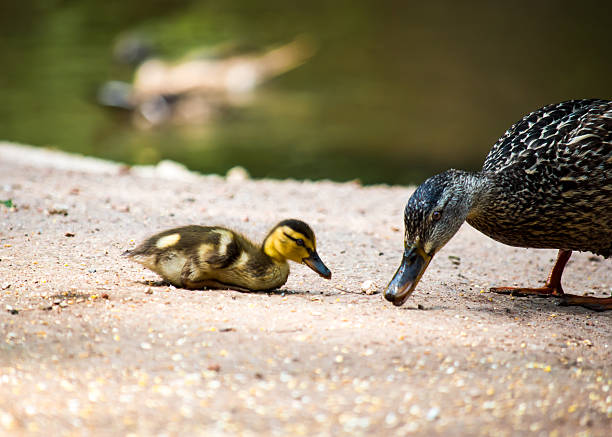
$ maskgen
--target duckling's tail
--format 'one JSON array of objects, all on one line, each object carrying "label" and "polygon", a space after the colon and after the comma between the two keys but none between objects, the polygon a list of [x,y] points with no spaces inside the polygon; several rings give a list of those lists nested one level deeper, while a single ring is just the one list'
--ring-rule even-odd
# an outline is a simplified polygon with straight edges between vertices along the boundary
[{"label": "duckling's tail", "polygon": [[126,257],[132,257],[134,255],[133,251],[129,250],[127,250],[121,254],[121,256]]}]

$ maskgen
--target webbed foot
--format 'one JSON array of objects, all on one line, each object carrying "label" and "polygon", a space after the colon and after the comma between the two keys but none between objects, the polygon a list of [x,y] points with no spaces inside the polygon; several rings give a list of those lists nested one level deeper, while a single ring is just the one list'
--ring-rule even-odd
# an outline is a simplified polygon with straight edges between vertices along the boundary
[{"label": "webbed foot", "polygon": [[495,287],[490,289],[491,292],[502,294],[517,296],[526,296],[549,297],[559,297],[564,296],[563,291],[556,288],[548,286],[537,288],[511,287]]}]

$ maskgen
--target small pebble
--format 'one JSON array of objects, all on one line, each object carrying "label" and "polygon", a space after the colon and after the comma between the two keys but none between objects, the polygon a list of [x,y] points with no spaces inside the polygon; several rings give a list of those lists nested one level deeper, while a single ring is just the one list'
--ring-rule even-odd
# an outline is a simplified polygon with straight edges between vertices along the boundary
[{"label": "small pebble", "polygon": [[365,280],[361,285],[361,289],[365,294],[370,295],[374,294],[379,292],[377,284],[372,280]]},{"label": "small pebble", "polygon": [[16,422],[14,418],[10,413],[4,411],[0,413],[0,425],[6,430],[11,430],[15,428]]},{"label": "small pebble", "polygon": [[92,268],[87,270],[89,271],[87,272],[92,273],[96,273],[96,269],[94,268]]},{"label": "small pebble", "polygon": [[7,312],[8,312],[12,315],[16,315],[20,312],[14,308],[10,305],[7,305],[6,308]]},{"label": "small pebble", "polygon": [[434,421],[435,420],[439,417],[440,409],[437,407],[433,407],[429,409],[426,416],[426,420],[430,421]]},{"label": "small pebble", "polygon": [[151,287],[149,287],[145,290],[145,294],[151,295],[152,293],[153,295],[153,291]]},{"label": "small pebble", "polygon": [[452,255],[449,255],[448,258],[454,266],[455,265],[460,265],[460,257]]},{"label": "small pebble", "polygon": [[385,418],[385,422],[387,425],[391,427],[397,425],[398,421],[398,417],[397,416],[394,412],[391,412],[387,414]]},{"label": "small pebble", "polygon": [[240,166],[236,166],[228,170],[226,174],[226,180],[230,182],[242,182],[248,180],[250,176],[247,170]]},{"label": "small pebble", "polygon": [[66,216],[68,215],[68,206],[66,205],[60,204],[56,204],[47,210],[48,215],[54,215],[54,214]]}]

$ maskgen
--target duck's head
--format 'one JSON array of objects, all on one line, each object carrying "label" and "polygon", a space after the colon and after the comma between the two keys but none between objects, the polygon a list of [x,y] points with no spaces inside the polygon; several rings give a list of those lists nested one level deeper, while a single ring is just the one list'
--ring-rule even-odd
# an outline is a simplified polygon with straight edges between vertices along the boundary
[{"label": "duck's head", "polygon": [[449,170],[430,178],[417,188],[409,200],[405,208],[404,218],[405,224],[404,253],[400,266],[384,292],[385,298],[396,306],[401,306],[414,290],[432,258],[452,237],[459,229],[466,218],[471,206],[469,178],[466,173],[453,170]]},{"label": "duck's head", "polygon": [[289,260],[306,265],[321,276],[327,279],[331,279],[331,272],[325,265],[320,258],[316,250],[316,241],[314,233],[308,225],[300,220],[289,219],[280,222],[273,228],[265,239],[263,245],[263,249],[266,254],[277,261],[281,261]]}]

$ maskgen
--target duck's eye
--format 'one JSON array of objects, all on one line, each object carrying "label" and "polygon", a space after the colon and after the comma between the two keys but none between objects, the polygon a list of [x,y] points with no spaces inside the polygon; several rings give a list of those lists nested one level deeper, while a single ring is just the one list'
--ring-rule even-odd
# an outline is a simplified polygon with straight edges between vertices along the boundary
[{"label": "duck's eye", "polygon": [[301,239],[296,239],[295,241],[298,246],[304,247],[305,245],[304,241]]},{"label": "duck's eye", "polygon": [[437,221],[440,220],[441,216],[442,215],[440,211],[434,211],[432,214],[432,219],[433,221]]}]

